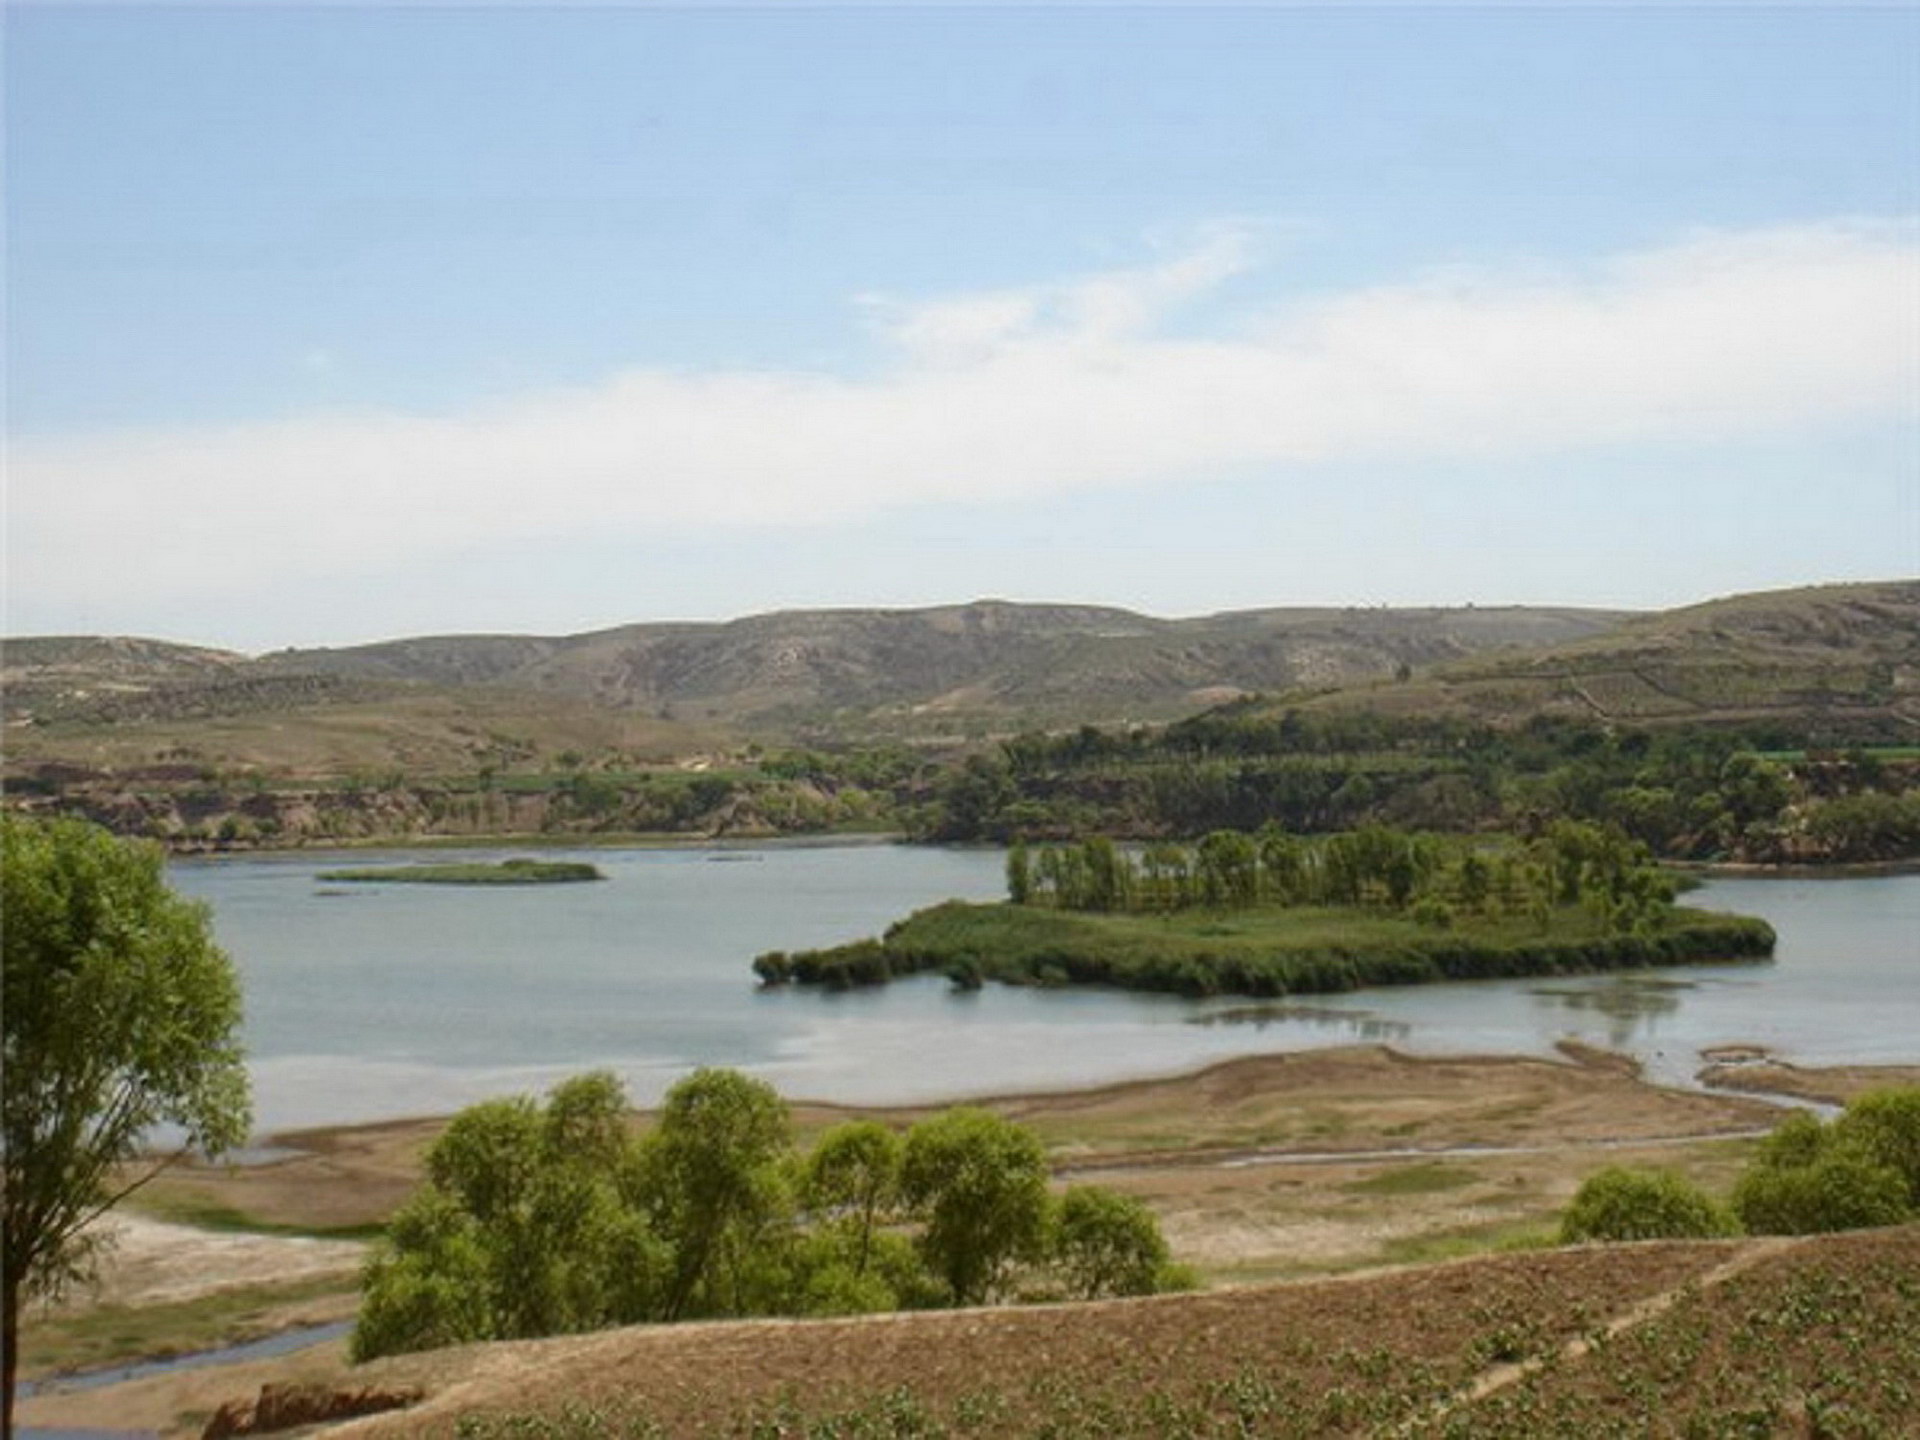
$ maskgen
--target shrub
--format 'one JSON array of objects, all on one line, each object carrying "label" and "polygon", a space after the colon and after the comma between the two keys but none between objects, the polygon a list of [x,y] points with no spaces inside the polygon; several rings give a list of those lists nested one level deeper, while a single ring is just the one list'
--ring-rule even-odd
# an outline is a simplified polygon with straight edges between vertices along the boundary
[{"label": "shrub", "polygon": [[1854,1098],[1834,1127],[1836,1137],[1858,1147],[1875,1160],[1898,1173],[1907,1185],[1909,1205],[1920,1211],[1920,1086],[1874,1090]]},{"label": "shrub", "polygon": [[1809,1164],[1786,1166],[1757,1163],[1742,1177],[1734,1193],[1734,1208],[1748,1230],[1757,1234],[1808,1234],[1901,1223],[1910,1213],[1903,1177],[1851,1144],[1830,1144]]},{"label": "shrub", "polygon": [[1726,1210],[1685,1178],[1668,1171],[1638,1171],[1611,1166],[1584,1181],[1563,1218],[1560,1235],[1564,1243],[1712,1237],[1733,1234],[1736,1228]]}]

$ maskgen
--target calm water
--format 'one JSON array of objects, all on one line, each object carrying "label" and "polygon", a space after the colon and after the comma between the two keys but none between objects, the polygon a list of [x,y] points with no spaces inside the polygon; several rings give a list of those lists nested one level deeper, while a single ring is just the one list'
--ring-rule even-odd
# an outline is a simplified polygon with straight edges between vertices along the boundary
[{"label": "calm water", "polygon": [[[738,1065],[772,1080],[787,1096],[861,1102],[937,1099],[1015,1089],[1058,1087],[1182,1069],[1231,1055],[1377,1040],[1424,1052],[1543,1053],[1564,1036],[1635,1053],[1663,1080],[1690,1078],[1704,1046],[1753,1042],[1805,1063],[1920,1061],[1920,878],[1713,881],[1694,903],[1763,915],[1781,932],[1777,960],[1760,966],[1686,968],[1623,976],[1374,990],[1290,1005],[997,988],[957,996],[936,976],[851,994],[758,990],[748,967],[754,954],[871,935],[910,909],[947,897],[996,898],[1003,888],[1000,853],[885,846],[767,848],[593,851],[606,884],[542,887],[328,886],[315,877],[342,857],[310,855],[177,863],[176,887],[213,905],[217,934],[238,963],[246,990],[248,1043],[260,1131],[449,1111],[486,1095],[540,1089],[584,1067],[613,1067],[645,1103],[696,1064]],[[354,866],[419,858],[355,853]],[[461,855],[487,859],[532,851],[476,850]]]}]

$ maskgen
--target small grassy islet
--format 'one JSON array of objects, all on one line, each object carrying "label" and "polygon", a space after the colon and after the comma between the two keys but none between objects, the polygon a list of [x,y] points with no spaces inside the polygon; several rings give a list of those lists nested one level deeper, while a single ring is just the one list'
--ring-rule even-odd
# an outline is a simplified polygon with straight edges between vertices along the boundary
[{"label": "small grassy islet", "polygon": [[361,868],[321,872],[316,879],[332,883],[401,883],[487,886],[572,883],[605,880],[604,874],[591,863],[515,859],[497,863],[450,863]]},{"label": "small grassy islet", "polygon": [[917,912],[889,929],[884,937],[818,951],[766,953],[753,963],[762,982],[849,988],[927,971],[944,972],[965,988],[989,979],[1017,985],[1096,985],[1197,996],[1224,994],[1270,997],[1451,980],[1582,973],[1656,965],[1766,958],[1776,937],[1760,919],[1671,906],[1643,933],[1614,933],[1575,906],[1557,910],[1544,928],[1524,918],[1477,918],[1445,932],[1426,928],[1403,916],[1355,908],[1297,907],[1226,911],[1189,910],[1172,915],[1094,914],[1007,903],[979,904],[952,901]]}]

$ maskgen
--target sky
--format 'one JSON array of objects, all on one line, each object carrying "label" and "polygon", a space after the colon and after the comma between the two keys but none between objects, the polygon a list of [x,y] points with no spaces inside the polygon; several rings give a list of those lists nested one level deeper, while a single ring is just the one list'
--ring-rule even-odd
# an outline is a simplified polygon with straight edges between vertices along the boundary
[{"label": "sky", "polygon": [[569,632],[650,619],[721,619],[775,608],[936,604],[985,597],[1117,604],[1167,616],[1286,604],[1544,603],[1659,608],[1752,589],[1920,574],[1920,7],[755,5],[263,4],[9,4],[5,22],[6,634],[134,633],[250,651],[438,632]]}]

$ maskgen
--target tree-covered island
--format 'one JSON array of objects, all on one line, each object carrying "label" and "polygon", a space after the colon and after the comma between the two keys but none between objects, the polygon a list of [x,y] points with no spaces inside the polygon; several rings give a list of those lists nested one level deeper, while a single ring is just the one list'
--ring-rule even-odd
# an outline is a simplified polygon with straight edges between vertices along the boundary
[{"label": "tree-covered island", "polygon": [[1763,920],[1677,906],[1678,880],[1653,862],[1645,847],[1608,828],[1563,820],[1532,841],[1464,841],[1374,827],[1310,840],[1270,826],[1258,832],[1216,831],[1192,846],[1162,843],[1128,851],[1103,838],[1035,849],[1016,844],[1008,855],[1009,901],[997,904],[944,903],[916,912],[877,938],[814,951],[764,953],[753,962],[761,981],[846,988],[929,971],[943,972],[962,989],[990,980],[1031,985],[1094,985],[1199,996],[1341,992],[1364,986],[1567,973],[1770,957],[1776,936]]}]

